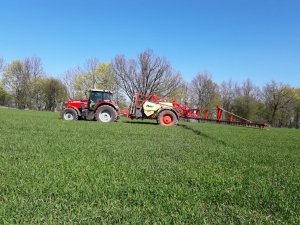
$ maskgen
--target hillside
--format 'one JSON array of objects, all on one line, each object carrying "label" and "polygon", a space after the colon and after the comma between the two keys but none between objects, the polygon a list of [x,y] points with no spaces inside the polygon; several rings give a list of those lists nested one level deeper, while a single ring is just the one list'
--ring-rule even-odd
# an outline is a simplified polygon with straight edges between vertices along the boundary
[{"label": "hillside", "polygon": [[161,223],[192,224],[215,223],[220,224],[239,223],[300,224],[300,130],[290,129],[275,129],[263,130],[202,123],[181,123],[177,126],[163,127],[151,122],[145,122],[124,120],[116,123],[103,123],[83,121],[61,121],[56,113],[0,109],[0,223],[36,224],[41,223],[115,223],[119,224],[130,223]]}]

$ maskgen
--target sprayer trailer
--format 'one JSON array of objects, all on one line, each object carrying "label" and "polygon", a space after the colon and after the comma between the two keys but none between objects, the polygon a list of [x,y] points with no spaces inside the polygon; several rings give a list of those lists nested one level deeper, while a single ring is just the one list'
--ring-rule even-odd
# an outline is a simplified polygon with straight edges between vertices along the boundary
[{"label": "sprayer trailer", "polygon": [[189,108],[187,102],[183,105],[176,101],[153,94],[145,95],[139,93],[134,96],[129,110],[126,114],[129,118],[134,119],[156,119],[159,124],[166,126],[171,126],[177,124],[180,118],[188,120],[192,120],[209,122],[232,125],[251,127],[264,128],[270,125],[264,122],[265,123],[254,122],[242,117],[235,114],[226,110],[221,106],[207,108],[203,109],[199,108]]},{"label": "sprayer trailer", "polygon": [[179,119],[182,115],[182,111],[179,107],[179,104],[174,100],[169,100],[168,98],[164,98],[153,94],[147,95],[139,94],[135,94],[129,110],[128,117],[132,119],[156,119],[159,124],[166,126],[171,126],[177,124]]}]

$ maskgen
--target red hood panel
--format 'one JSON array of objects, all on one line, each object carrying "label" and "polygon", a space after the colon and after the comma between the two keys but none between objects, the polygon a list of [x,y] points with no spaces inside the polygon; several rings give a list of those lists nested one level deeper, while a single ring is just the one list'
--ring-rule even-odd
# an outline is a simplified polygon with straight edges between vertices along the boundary
[{"label": "red hood panel", "polygon": [[88,108],[88,99],[81,99],[83,100],[77,99],[73,99],[75,100],[68,100],[66,103],[66,107],[69,108],[69,107],[82,108],[82,103],[84,104],[84,108]]}]

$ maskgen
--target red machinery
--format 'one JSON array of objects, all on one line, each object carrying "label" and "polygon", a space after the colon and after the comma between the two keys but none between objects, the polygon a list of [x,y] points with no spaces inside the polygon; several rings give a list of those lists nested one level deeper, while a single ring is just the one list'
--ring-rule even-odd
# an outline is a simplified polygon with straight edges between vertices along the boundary
[{"label": "red machinery", "polygon": [[[194,109],[189,109],[187,101],[184,106],[175,100],[170,100],[170,99],[161,97],[153,94],[147,95],[140,94],[136,94],[133,99],[129,111],[123,111],[123,114],[132,119],[156,119],[159,124],[166,126],[170,126],[176,124],[180,118],[189,120],[206,121],[219,123],[223,124],[238,125],[242,126],[263,128],[269,125],[266,123],[261,123],[253,122],[247,119],[241,117],[231,112],[227,111],[220,106],[213,108],[202,110],[200,108]],[[223,119],[225,114],[230,119],[226,120]]]},{"label": "red machinery", "polygon": [[62,109],[61,113],[61,117],[65,120],[76,120],[79,118],[88,120],[92,120],[96,119],[97,121],[104,122],[112,122],[116,121],[119,117],[119,108],[117,104],[112,101],[112,92],[106,90],[92,89],[88,92],[89,94],[88,99],[76,100],[68,100],[65,105]]}]

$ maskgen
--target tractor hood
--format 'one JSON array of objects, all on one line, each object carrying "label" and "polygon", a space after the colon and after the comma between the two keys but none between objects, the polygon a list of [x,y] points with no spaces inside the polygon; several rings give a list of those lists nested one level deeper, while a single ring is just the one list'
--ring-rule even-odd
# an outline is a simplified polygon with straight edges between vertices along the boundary
[{"label": "tractor hood", "polygon": [[88,108],[88,99],[84,99],[80,100],[79,99],[75,99],[73,100],[68,100],[66,103],[66,108],[74,107],[77,108],[82,108],[83,105],[85,107],[83,108]]},{"label": "tractor hood", "polygon": [[[73,99],[75,100],[68,100],[65,105],[65,108],[75,108],[79,109],[83,107],[86,109],[90,108],[89,107],[89,100],[87,99],[81,99],[83,100],[77,99]],[[96,104],[95,103],[96,108],[100,105],[104,104],[108,104],[113,106],[116,110],[119,110],[119,108],[117,104],[115,102],[107,100],[105,100],[100,102]]]}]

